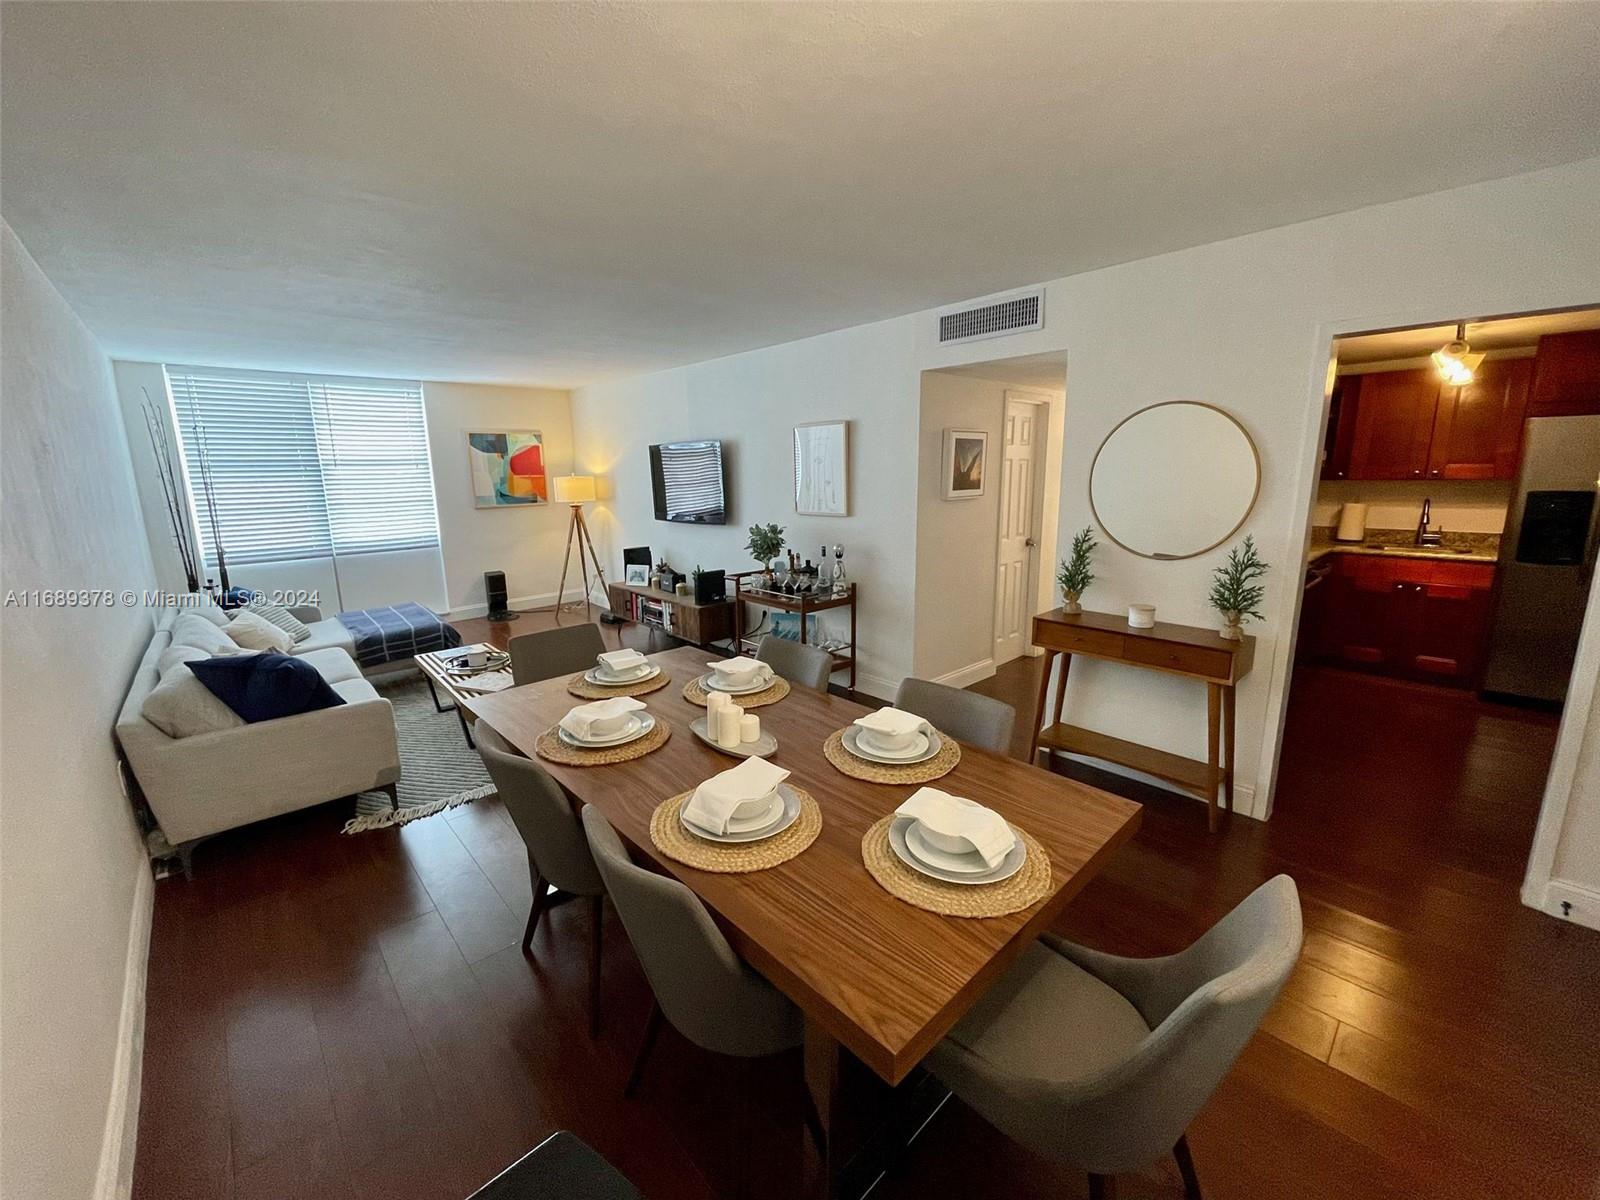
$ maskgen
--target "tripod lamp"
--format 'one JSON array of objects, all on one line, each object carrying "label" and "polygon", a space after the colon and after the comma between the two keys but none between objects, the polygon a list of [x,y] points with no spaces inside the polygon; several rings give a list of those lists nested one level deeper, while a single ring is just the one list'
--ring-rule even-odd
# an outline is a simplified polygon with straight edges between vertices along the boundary
[{"label": "tripod lamp", "polygon": [[568,537],[561,580],[552,610],[559,611],[564,606],[565,586],[575,539],[581,574],[584,581],[584,605],[589,606],[591,584],[587,567],[592,560],[596,577],[604,589],[606,582],[583,515],[582,506],[597,499],[596,477],[589,475],[566,475],[553,478],[552,498],[555,502],[568,504],[571,512]]}]

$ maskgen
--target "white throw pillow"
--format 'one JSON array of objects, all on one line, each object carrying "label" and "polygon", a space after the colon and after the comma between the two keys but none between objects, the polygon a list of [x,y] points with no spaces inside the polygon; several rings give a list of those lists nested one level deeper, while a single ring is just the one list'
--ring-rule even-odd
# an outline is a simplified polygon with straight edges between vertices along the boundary
[{"label": "white throw pillow", "polygon": [[182,738],[242,726],[245,722],[206,687],[187,665],[175,663],[164,674],[160,682],[143,701],[141,712],[144,718],[169,737]]},{"label": "white throw pillow", "polygon": [[288,634],[292,643],[299,643],[308,639],[311,632],[309,626],[297,618],[284,606],[269,603],[264,600],[257,599],[251,601],[245,606],[246,610],[257,614]]},{"label": "white throw pillow", "polygon": [[205,617],[195,613],[183,613],[177,617],[172,627],[172,645],[189,647],[203,651],[209,656],[224,656],[239,653],[239,646],[223,629],[213,624]]},{"label": "white throw pillow", "polygon": [[213,656],[209,655],[204,651],[191,646],[170,645],[159,656],[156,663],[158,678],[165,679],[171,671],[177,667],[190,662],[203,660]]},{"label": "white throw pillow", "polygon": [[246,609],[236,611],[224,632],[239,646],[248,650],[287,653],[292,643],[290,635],[259,614]]},{"label": "white throw pillow", "polygon": [[191,613],[202,616],[216,626],[220,628],[226,625],[229,619],[228,615],[212,597],[203,593],[190,593],[181,600],[179,613]]}]

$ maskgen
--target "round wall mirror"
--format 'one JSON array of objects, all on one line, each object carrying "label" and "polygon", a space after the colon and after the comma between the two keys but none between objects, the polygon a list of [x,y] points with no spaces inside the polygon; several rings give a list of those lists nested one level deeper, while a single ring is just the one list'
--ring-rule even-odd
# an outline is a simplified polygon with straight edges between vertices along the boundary
[{"label": "round wall mirror", "polygon": [[1254,443],[1239,422],[1219,408],[1198,402],[1177,401],[1158,404],[1133,413],[1114,428],[1101,445],[1091,466],[1090,501],[1094,516],[1112,542],[1136,554],[1153,559],[1185,559],[1213,550],[1235,534],[1247,518],[1259,493],[1260,463]]}]

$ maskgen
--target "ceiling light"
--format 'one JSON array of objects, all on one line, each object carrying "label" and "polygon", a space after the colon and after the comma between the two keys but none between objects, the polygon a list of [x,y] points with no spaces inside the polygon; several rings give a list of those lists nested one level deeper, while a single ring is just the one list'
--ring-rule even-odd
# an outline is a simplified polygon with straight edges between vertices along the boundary
[{"label": "ceiling light", "polygon": [[1486,355],[1481,352],[1474,353],[1466,340],[1464,323],[1457,323],[1456,338],[1432,353],[1432,361],[1446,383],[1451,386],[1464,386],[1473,382],[1477,368]]}]

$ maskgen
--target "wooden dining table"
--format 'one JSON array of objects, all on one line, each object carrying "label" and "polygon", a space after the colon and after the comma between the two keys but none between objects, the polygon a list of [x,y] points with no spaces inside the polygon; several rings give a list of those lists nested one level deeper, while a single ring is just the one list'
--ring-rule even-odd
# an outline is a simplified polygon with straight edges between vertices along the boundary
[{"label": "wooden dining table", "polygon": [[[844,775],[824,758],[824,740],[869,710],[847,699],[795,685],[783,700],[754,710],[778,744],[769,758],[818,801],[824,821],[820,837],[801,854],[778,867],[742,874],[707,873],[668,858],[654,846],[649,831],[652,812],[664,801],[738,762],[701,741],[689,727],[705,710],[682,697],[683,684],[705,673],[709,656],[699,649],[678,648],[649,656],[671,679],[665,688],[641,697],[657,720],[668,723],[672,735],[662,747],[636,760],[606,766],[575,766],[539,760],[575,801],[597,806],[642,863],[681,881],[703,901],[742,957],[794,1002],[805,1016],[805,1079],[824,1129],[824,1192],[833,1196],[850,1151],[846,1081],[852,1056],[890,1087],[901,1082],[995,980],[1136,831],[1141,816],[1138,804],[1008,757],[963,744],[960,764],[934,785],[992,808],[1039,841],[1051,859],[1051,891],[1031,908],[1003,917],[975,919],[937,915],[890,895],[866,870],[860,845],[866,829],[900,805],[917,788],[868,782]],[[577,703],[562,676],[464,700],[468,710],[531,758],[538,739]]]}]

